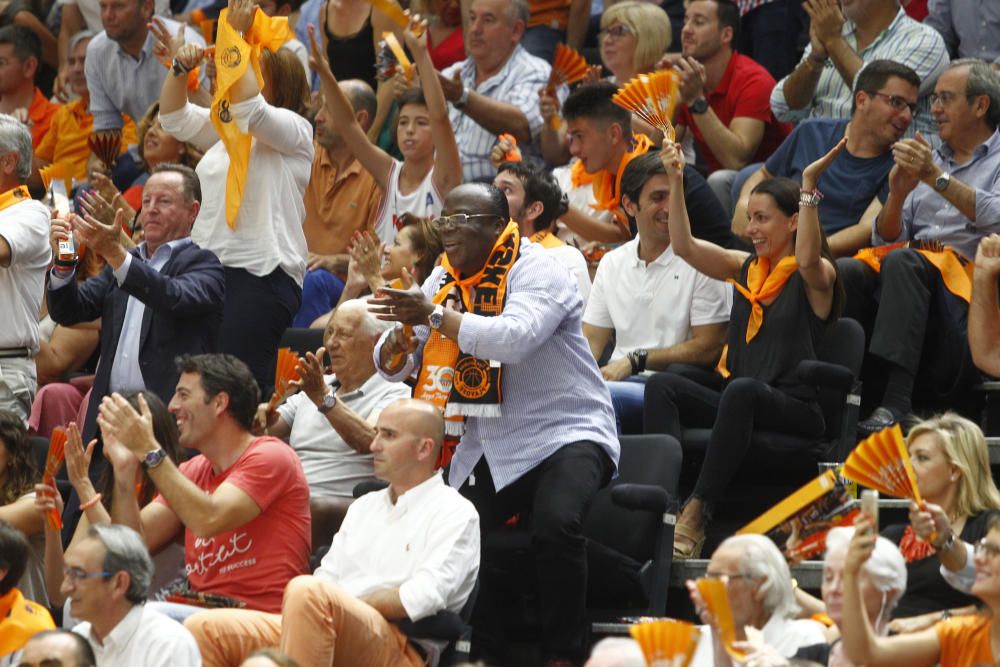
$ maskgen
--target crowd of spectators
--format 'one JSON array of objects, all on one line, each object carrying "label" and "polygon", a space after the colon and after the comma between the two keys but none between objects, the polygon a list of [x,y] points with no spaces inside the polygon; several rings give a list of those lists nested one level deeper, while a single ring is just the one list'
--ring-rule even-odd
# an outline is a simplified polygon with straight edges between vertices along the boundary
[{"label": "crowd of spectators", "polygon": [[[594,497],[618,475],[623,435],[655,434],[678,441],[685,457],[672,557],[697,559],[763,429],[806,443],[786,456],[815,460],[814,443],[828,431],[818,387],[799,370],[819,358],[835,320],[851,317],[866,333],[858,439],[901,424],[923,501],[909,506],[909,522],[878,528],[868,518],[828,534],[820,598],[798,589],[781,551],[766,536],[723,536],[707,563],[707,576],[726,578],[737,643],[747,665],[971,665],[1000,663],[1000,501],[973,387],[1000,372],[1000,8],[992,0],[411,0],[396,13],[388,0],[16,0],[0,7],[0,507],[0,665],[436,665],[445,645],[407,634],[412,623],[442,613],[464,614],[473,627],[473,658],[505,665],[510,590],[523,591],[538,621],[537,658],[545,666],[583,665],[589,650],[588,583],[594,584],[584,526]],[[672,123],[655,128],[614,101],[624,84],[655,71],[671,71],[676,88]],[[697,587],[688,583],[702,638],[692,665],[725,665],[735,660]],[[527,530],[532,568],[509,571],[489,538],[515,524]],[[298,356],[290,383],[276,368],[285,332],[312,328],[317,347]],[[588,58],[587,74],[569,86],[551,72],[560,41]],[[612,640],[595,648],[590,665],[636,665],[636,643]],[[65,474],[42,480],[49,438],[64,432]],[[684,431],[709,429],[706,447],[688,447]]]}]

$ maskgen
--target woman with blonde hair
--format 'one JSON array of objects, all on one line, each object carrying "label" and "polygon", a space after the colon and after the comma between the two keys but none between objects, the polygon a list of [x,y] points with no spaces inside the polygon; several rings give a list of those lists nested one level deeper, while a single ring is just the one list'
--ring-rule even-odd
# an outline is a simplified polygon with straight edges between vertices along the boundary
[{"label": "woman with blonde hair", "polygon": [[670,46],[672,38],[671,23],[667,13],[658,5],[638,0],[625,0],[606,9],[601,17],[599,43],[602,63],[612,74],[612,80],[620,86],[638,75],[652,70]]},{"label": "woman with blonde hair", "polygon": [[906,441],[923,504],[910,503],[910,524],[888,526],[882,534],[898,544],[907,564],[909,585],[897,608],[892,629],[897,632],[919,630],[957,611],[967,611],[976,600],[968,593],[969,582],[961,583],[960,575],[944,575],[941,569],[955,574],[972,565],[972,546],[987,533],[987,520],[992,510],[1000,509],[1000,494],[992,478],[986,440],[980,428],[973,422],[954,413],[948,412],[920,422],[909,431]]}]

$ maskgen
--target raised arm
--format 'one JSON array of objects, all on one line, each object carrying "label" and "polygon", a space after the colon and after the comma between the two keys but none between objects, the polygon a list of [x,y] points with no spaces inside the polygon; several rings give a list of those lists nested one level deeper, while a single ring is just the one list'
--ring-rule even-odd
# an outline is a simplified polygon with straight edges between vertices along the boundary
[{"label": "raised arm", "polygon": [[324,101],[324,110],[329,116],[331,126],[335,127],[352,153],[372,176],[383,192],[387,191],[389,174],[393,160],[387,153],[371,142],[355,116],[355,111],[332,71],[326,55],[319,46],[314,26],[308,26],[311,52],[310,65],[318,76]]},{"label": "raised arm", "polygon": [[815,314],[822,319],[826,319],[832,306],[834,285],[836,280],[836,270],[832,263],[822,255],[822,233],[817,209],[818,199],[815,195],[817,182],[820,176],[843,149],[847,141],[845,136],[826,154],[808,166],[803,172],[796,238],[795,254],[799,272],[805,282],[807,297]]},{"label": "raised arm", "polygon": [[[445,194],[462,182],[462,168],[459,151],[450,120],[447,105],[442,88],[428,50],[428,30],[425,22],[416,17],[404,34],[406,44],[413,55],[431,122],[431,134],[435,150],[435,157],[433,171],[433,181],[438,192]],[[418,25],[424,26],[419,38],[413,29]]]},{"label": "raised arm", "polygon": [[[156,40],[154,52],[160,61],[169,68],[161,90],[159,114],[168,114],[181,109],[188,103],[187,76],[186,70],[192,70],[200,64],[204,55],[204,50],[196,44],[185,44],[185,28],[182,24],[176,35],[172,35],[161,19],[154,17],[151,22],[150,29]],[[182,69],[173,69],[173,63],[176,58]]]},{"label": "raised arm", "polygon": [[666,170],[670,185],[670,198],[668,210],[668,222],[671,244],[675,253],[698,271],[713,278],[721,280],[738,277],[742,266],[749,254],[743,251],[728,250],[706,241],[695,238],[692,234],[684,194],[684,158],[679,144],[666,143],[660,152],[660,158]]},{"label": "raised arm", "polygon": [[994,234],[980,241],[974,266],[972,301],[970,305],[968,325],[970,346],[974,362],[978,368],[993,376],[1000,376],[1000,307],[998,307],[998,280],[1000,280],[1000,235]]}]

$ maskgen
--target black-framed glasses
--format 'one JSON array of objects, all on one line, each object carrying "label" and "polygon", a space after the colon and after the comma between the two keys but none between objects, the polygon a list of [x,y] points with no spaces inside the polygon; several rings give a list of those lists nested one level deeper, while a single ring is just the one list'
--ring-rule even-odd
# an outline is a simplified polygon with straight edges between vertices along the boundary
[{"label": "black-framed glasses", "polygon": [[598,33],[599,40],[603,40],[606,37],[616,40],[633,33],[630,27],[624,24],[615,24],[615,25],[602,29]]},{"label": "black-framed glasses", "polygon": [[433,219],[432,223],[435,228],[439,230],[446,231],[460,227],[464,227],[468,225],[470,220],[477,218],[488,218],[501,219],[502,216],[495,214],[468,214],[460,213],[451,215],[443,215]]},{"label": "black-framed glasses", "polygon": [[968,98],[970,96],[948,91],[944,91],[940,93],[933,93],[929,96],[930,102],[932,106],[940,102],[941,106],[947,106],[955,99],[962,97]]},{"label": "black-framed glasses", "polygon": [[881,97],[887,100],[890,105],[897,111],[902,111],[905,107],[910,110],[911,114],[915,114],[917,109],[917,104],[909,102],[901,97],[876,91],[872,91],[870,95]]},{"label": "black-framed glasses", "polygon": [[105,571],[95,572],[87,572],[81,568],[77,567],[64,567],[63,570],[65,578],[71,581],[77,582],[79,581],[100,578],[106,579],[114,575],[114,573]]},{"label": "black-framed glasses", "polygon": [[975,556],[983,556],[990,560],[995,560],[1000,554],[1000,545],[988,541],[987,538],[983,538],[975,544],[974,550]]}]

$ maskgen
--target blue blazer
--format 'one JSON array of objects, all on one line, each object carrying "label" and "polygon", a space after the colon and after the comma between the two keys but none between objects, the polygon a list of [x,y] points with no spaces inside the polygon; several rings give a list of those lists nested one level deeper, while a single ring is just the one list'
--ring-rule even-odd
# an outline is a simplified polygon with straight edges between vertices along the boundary
[{"label": "blue blazer", "polygon": [[179,375],[175,365],[175,357],[182,354],[213,353],[222,316],[225,291],[224,268],[215,254],[191,243],[175,249],[159,273],[140,258],[138,249],[130,250],[133,257],[124,285],[119,286],[109,265],[98,275],[80,283],[75,280],[48,293],[49,313],[58,324],[69,325],[101,318],[100,357],[83,432],[85,443],[96,434],[96,419],[99,402],[109,391],[110,375],[124,321],[128,299],[131,295],[145,304],[140,335],[139,364],[146,388],[166,403],[172,398]]}]

